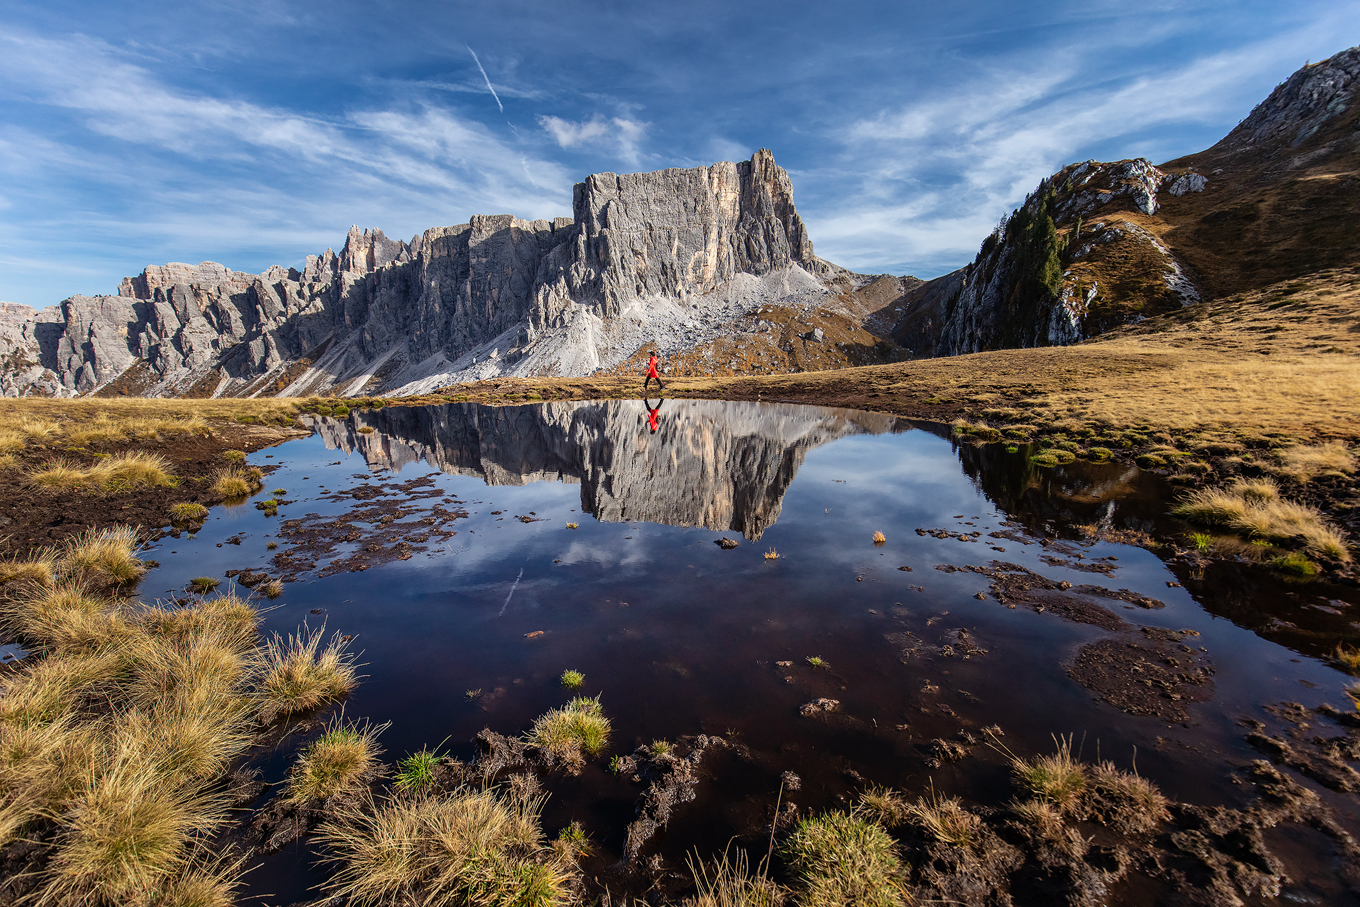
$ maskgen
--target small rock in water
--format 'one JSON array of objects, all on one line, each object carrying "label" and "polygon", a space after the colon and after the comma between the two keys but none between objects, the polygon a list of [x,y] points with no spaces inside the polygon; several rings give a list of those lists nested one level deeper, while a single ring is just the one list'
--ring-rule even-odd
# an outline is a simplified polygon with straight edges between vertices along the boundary
[{"label": "small rock in water", "polygon": [[809,716],[821,713],[827,713],[837,711],[840,706],[840,702],[836,700],[824,698],[820,698],[805,704],[800,709],[800,714],[804,716]]},{"label": "small rock in water", "polygon": [[544,635],[545,631],[540,630],[534,631],[524,634],[525,638],[532,639],[540,637]]},{"label": "small rock in water", "polygon": [[714,541],[721,549],[728,550],[733,549],[739,546],[738,541],[725,537]]}]

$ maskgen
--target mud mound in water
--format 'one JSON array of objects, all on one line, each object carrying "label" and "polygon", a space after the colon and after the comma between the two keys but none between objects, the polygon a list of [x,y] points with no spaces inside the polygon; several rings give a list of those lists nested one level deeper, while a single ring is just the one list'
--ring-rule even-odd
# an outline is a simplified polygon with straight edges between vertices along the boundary
[{"label": "mud mound in water", "polygon": [[1159,640],[1136,642],[1126,639],[1104,639],[1083,646],[1068,669],[1069,676],[1094,693],[1101,700],[1119,708],[1128,714],[1154,716],[1177,722],[1189,721],[1186,703],[1207,701],[1212,698],[1214,668],[1208,656],[1188,646]]}]

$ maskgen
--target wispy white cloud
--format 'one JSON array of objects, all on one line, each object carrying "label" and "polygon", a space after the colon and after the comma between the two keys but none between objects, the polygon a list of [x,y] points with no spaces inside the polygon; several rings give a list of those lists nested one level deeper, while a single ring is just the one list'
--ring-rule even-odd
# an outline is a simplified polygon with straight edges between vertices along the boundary
[{"label": "wispy white cloud", "polygon": [[[525,218],[569,215],[573,174],[524,144],[450,108],[425,101],[323,116],[165,85],[141,59],[85,35],[56,39],[0,31],[0,100],[49,111],[48,121],[67,120],[67,127],[40,134],[16,125],[0,133],[0,181],[12,206],[25,208],[25,225],[0,224],[0,254],[11,261],[36,262],[6,276],[17,285],[51,277],[53,236],[66,244],[105,245],[95,258],[136,255],[117,269],[128,274],[157,259],[216,258],[234,266],[290,263],[340,240],[350,223],[377,226],[403,238],[431,226],[461,222],[473,213],[512,213]],[[79,220],[79,234],[47,220],[46,210]],[[107,286],[71,286],[62,292],[108,292],[121,274],[106,274]]]},{"label": "wispy white cloud", "polygon": [[561,148],[568,149],[583,147],[593,147],[607,149],[624,161],[633,166],[637,166],[642,158],[640,145],[650,124],[625,117],[606,118],[597,113],[587,121],[571,121],[554,116],[538,116],[538,122]]},{"label": "wispy white cloud", "polygon": [[1173,145],[1186,125],[1234,119],[1262,97],[1243,98],[1241,86],[1297,66],[1312,29],[1191,60],[1148,75],[1113,83],[1096,51],[1076,49],[982,69],[949,91],[863,116],[847,124],[843,159],[874,164],[855,173],[851,191],[845,191],[846,170],[813,170],[804,174],[804,185],[839,183],[842,188],[827,204],[812,206],[805,215],[820,254],[852,268],[898,262],[928,275],[965,264],[1001,215],[1058,168],[1090,153],[1113,158],[1150,154],[1155,162],[1201,149]]}]

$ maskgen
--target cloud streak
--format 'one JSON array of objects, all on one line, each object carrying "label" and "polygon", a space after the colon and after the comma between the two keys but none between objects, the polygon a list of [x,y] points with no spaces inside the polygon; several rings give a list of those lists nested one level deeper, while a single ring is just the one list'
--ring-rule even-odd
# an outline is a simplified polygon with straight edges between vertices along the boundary
[{"label": "cloud streak", "polygon": [[798,183],[816,192],[834,183],[843,187],[830,203],[801,206],[820,254],[852,268],[889,266],[930,278],[967,262],[996,221],[1046,177],[1069,162],[1091,156],[1106,160],[1147,155],[1156,163],[1199,149],[1184,147],[1177,128],[1226,118],[1238,106],[1242,116],[1259,98],[1240,98],[1240,85],[1282,70],[1299,52],[1305,36],[1295,33],[1191,60],[1181,65],[1114,84],[1100,75],[1100,61],[1090,51],[1047,54],[1041,63],[1022,61],[976,70],[974,76],[949,91],[875,112],[846,123],[841,160],[871,161],[874,166],[854,173],[854,189],[845,192],[846,170],[811,170]]},{"label": "cloud streak", "polygon": [[[155,261],[215,259],[244,270],[259,270],[273,262],[292,264],[341,240],[349,223],[375,226],[404,237],[433,226],[457,223],[476,213],[512,213],[523,218],[569,215],[572,174],[559,164],[461,114],[457,108],[414,99],[389,107],[365,107],[327,116],[181,89],[164,83],[137,58],[97,40],[79,36],[58,40],[0,32],[0,102],[45,110],[48,121],[64,124],[46,136],[18,126],[0,131],[0,184],[15,216],[0,221],[0,260],[10,263],[3,295],[43,306],[73,292],[111,292],[118,278]],[[79,218],[78,233],[47,215],[54,195],[62,196],[65,216]],[[38,295],[37,289],[55,273],[68,273],[77,279],[54,294]],[[56,247],[68,256],[79,250],[81,267],[103,274],[98,282],[61,262]],[[79,211],[71,200],[104,197],[106,205]]]},{"label": "cloud streak", "polygon": [[504,113],[504,107],[499,98],[489,78],[476,53],[472,50],[470,46],[465,45],[472,56],[485,81],[486,87],[495,100],[501,113]]}]

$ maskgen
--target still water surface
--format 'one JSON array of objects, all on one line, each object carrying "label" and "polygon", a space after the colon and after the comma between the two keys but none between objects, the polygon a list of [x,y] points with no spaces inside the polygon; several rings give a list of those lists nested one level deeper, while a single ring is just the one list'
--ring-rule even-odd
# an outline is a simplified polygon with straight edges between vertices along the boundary
[{"label": "still water surface", "polygon": [[[1346,706],[1345,677],[1319,658],[1355,626],[1355,593],[1320,584],[1286,585],[1245,564],[1196,568],[1137,547],[1091,540],[1094,530],[1178,531],[1163,520],[1171,493],[1158,477],[1123,465],[1035,468],[1023,453],[953,444],[944,428],[859,412],[783,405],[668,400],[657,411],[655,433],[641,400],[493,408],[467,404],[354,412],[348,419],[318,419],[314,435],[251,456],[288,503],[272,519],[249,505],[216,509],[197,538],[166,539],[148,555],[161,562],[141,587],[147,595],[175,596],[192,577],[245,569],[292,580],[266,616],[266,630],[288,633],[304,622],[354,636],[367,677],[345,706],[345,716],[392,723],[381,737],[389,762],[427,745],[471,759],[473,736],[485,726],[512,735],[571,696],[557,680],[565,668],[581,670],[614,724],[612,752],[691,734],[739,734],[752,759],[718,761],[651,850],[681,866],[688,849],[719,850],[730,837],[765,831],[784,770],[801,775],[800,808],[844,806],[868,782],[917,792],[929,786],[987,804],[1009,796],[1004,759],[983,743],[959,760],[933,764],[934,740],[997,725],[1016,753],[1051,752],[1053,735],[1075,734],[1086,754],[1131,764],[1175,798],[1206,803],[1240,802],[1227,766],[1260,757],[1244,743],[1239,717],[1270,720],[1262,706],[1283,701]],[[1195,631],[1216,672],[1208,701],[1188,706],[1188,722],[1126,715],[1073,680],[1066,669],[1081,647],[1111,632],[994,600],[987,575],[936,569],[1010,563],[1073,585],[1094,584],[1161,601],[1160,610],[1103,601],[1129,624]],[[640,790],[595,763],[578,777],[549,780],[548,833],[577,818],[607,853],[618,854]],[[292,901],[322,877],[304,843],[268,859],[252,878],[252,890]],[[260,763],[269,782],[280,781],[306,736],[294,735]],[[837,713],[804,718],[799,707],[820,697],[840,701]],[[1321,790],[1356,833],[1354,804]]]}]

